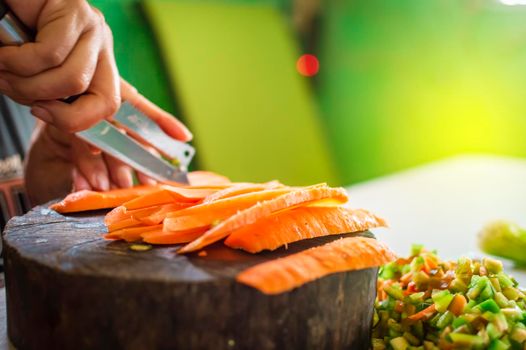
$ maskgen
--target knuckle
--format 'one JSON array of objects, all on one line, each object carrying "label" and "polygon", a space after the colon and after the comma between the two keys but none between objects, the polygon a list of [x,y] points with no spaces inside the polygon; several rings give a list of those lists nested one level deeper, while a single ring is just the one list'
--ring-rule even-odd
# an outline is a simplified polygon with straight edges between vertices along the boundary
[{"label": "knuckle", "polygon": [[81,76],[75,77],[69,79],[67,85],[67,95],[71,96],[72,95],[77,95],[83,93],[88,89],[89,85],[89,80],[86,76],[82,75]]},{"label": "knuckle", "polygon": [[120,106],[121,101],[119,97],[118,96],[115,96],[105,99],[105,104],[104,113],[105,117],[109,117],[114,115],[117,111]]},{"label": "knuckle", "polygon": [[71,134],[83,130],[83,126],[80,121],[80,118],[76,118],[72,117],[73,118],[64,119],[60,119],[56,121],[55,120],[56,127],[64,132]]},{"label": "knuckle", "polygon": [[66,58],[66,54],[61,50],[57,48],[48,48],[48,49],[41,53],[41,60],[44,66],[49,67],[56,67],[62,65]]}]

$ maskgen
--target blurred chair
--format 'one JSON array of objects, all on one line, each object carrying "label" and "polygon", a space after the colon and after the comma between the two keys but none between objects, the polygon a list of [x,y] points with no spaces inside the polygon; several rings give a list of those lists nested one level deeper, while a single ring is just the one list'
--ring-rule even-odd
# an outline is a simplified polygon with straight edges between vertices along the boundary
[{"label": "blurred chair", "polygon": [[296,72],[295,63],[299,55],[293,36],[279,12],[271,7],[256,5],[148,0],[144,2],[146,13],[152,25],[166,64],[168,76],[176,91],[181,110],[189,127],[193,130],[200,168],[220,172],[237,181],[262,181],[278,179],[286,183],[301,185],[325,181],[334,184],[339,184],[339,176],[330,154],[324,129],[318,115],[313,96],[306,80]]}]

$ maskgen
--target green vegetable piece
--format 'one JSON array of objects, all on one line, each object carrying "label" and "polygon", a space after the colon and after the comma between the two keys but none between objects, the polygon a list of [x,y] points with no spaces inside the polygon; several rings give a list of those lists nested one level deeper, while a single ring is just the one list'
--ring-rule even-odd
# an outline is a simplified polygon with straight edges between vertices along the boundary
[{"label": "green vegetable piece", "polygon": [[477,299],[480,294],[485,288],[489,283],[490,285],[489,279],[485,276],[480,276],[474,275],[472,278],[468,292],[466,294],[467,297],[472,300]]},{"label": "green vegetable piece", "polygon": [[494,298],[499,307],[504,308],[509,306],[509,302],[505,295],[501,292],[496,292]]},{"label": "green vegetable piece", "polygon": [[525,329],[523,324],[519,323],[518,323],[513,329],[510,335],[510,338],[520,344],[526,342],[526,329]]},{"label": "green vegetable piece", "polygon": [[477,306],[478,307],[483,311],[488,311],[493,313],[497,313],[501,310],[497,303],[492,299],[488,299],[484,301]]},{"label": "green vegetable piece", "polygon": [[152,249],[152,245],[146,244],[132,244],[129,248],[130,250],[142,252],[143,251],[147,251]]},{"label": "green vegetable piece", "polygon": [[373,338],[372,341],[372,349],[375,350],[384,350],[386,349],[386,345],[383,339],[375,338]]},{"label": "green vegetable piece", "polygon": [[501,261],[487,257],[483,259],[482,263],[483,265],[486,269],[488,273],[492,274],[496,274],[503,271],[503,265]]},{"label": "green vegetable piece", "polygon": [[376,327],[378,324],[380,320],[378,313],[375,308],[373,315],[373,327]]},{"label": "green vegetable piece", "polygon": [[456,329],[464,325],[468,324],[468,322],[465,318],[464,316],[460,316],[456,318],[455,318],[452,323],[453,328]]},{"label": "green vegetable piece", "polygon": [[454,317],[454,315],[449,311],[447,311],[441,315],[436,324],[436,327],[440,329],[444,329],[447,326],[453,321]]},{"label": "green vegetable piece", "polygon": [[404,332],[403,335],[403,336],[410,344],[414,346],[418,346],[420,344],[420,340],[415,336],[408,332]]},{"label": "green vegetable piece", "polygon": [[494,339],[490,344],[488,348],[488,350],[506,350],[510,348],[510,345],[505,343],[504,342],[497,339]]},{"label": "green vegetable piece", "polygon": [[509,327],[508,322],[506,319],[506,318],[503,313],[497,313],[492,321],[491,321],[499,332],[503,333],[507,331]]},{"label": "green vegetable piece", "polygon": [[384,287],[384,291],[391,297],[397,300],[403,300],[404,298],[404,294],[400,286],[396,284],[395,284]]},{"label": "green vegetable piece", "polygon": [[519,297],[519,292],[516,288],[512,287],[505,287],[502,292],[507,299],[512,300],[517,300]]},{"label": "green vegetable piece", "polygon": [[463,280],[459,278],[456,278],[450,282],[449,290],[453,292],[464,293],[468,290],[468,286]]},{"label": "green vegetable piece", "polygon": [[455,270],[455,275],[459,278],[467,282],[469,282],[473,274],[472,265],[472,260],[466,257],[461,257],[457,262],[457,266]]},{"label": "green vegetable piece", "polygon": [[394,320],[395,319],[390,318],[387,323],[388,328],[396,332],[401,333],[403,332],[402,326]]},{"label": "green vegetable piece", "polygon": [[436,310],[441,313],[443,313],[446,311],[454,296],[453,294],[446,290],[445,290],[435,293],[432,297],[433,301],[435,305]]},{"label": "green vegetable piece", "polygon": [[477,300],[480,301],[491,299],[494,297],[495,293],[494,289],[490,282],[488,282],[483,289],[480,294]]},{"label": "green vegetable piece", "polygon": [[523,253],[526,251],[526,230],[513,223],[505,221],[498,221],[485,226],[479,235],[479,243],[482,250],[486,253],[510,259],[520,264],[526,264],[526,254]]},{"label": "green vegetable piece", "polygon": [[503,272],[499,273],[495,276],[498,278],[500,285],[503,290],[508,287],[513,287],[514,285],[513,280],[508,276],[504,273]]},{"label": "green vegetable piece", "polygon": [[420,244],[413,244],[411,248],[411,256],[416,256],[420,254],[424,247]]},{"label": "green vegetable piece", "polygon": [[488,324],[486,327],[486,331],[488,335],[491,340],[497,339],[501,337],[503,333],[497,329],[495,325],[492,323],[488,323]]},{"label": "green vegetable piece", "polygon": [[415,304],[417,303],[421,303],[423,302],[423,298],[425,294],[424,292],[418,292],[409,295],[410,302]]},{"label": "green vegetable piece", "polygon": [[504,308],[500,310],[502,311],[502,312],[508,319],[516,321],[522,320],[524,317],[524,312],[518,308]]},{"label": "green vegetable piece", "polygon": [[397,337],[395,338],[390,340],[390,342],[389,342],[393,349],[394,350],[407,350],[409,346],[409,344],[407,340],[403,337]]},{"label": "green vegetable piece", "polygon": [[496,292],[501,292],[502,290],[500,286],[500,284],[497,277],[490,277],[489,279],[493,287]]},{"label": "green vegetable piece", "polygon": [[484,345],[483,338],[477,335],[464,334],[460,333],[450,333],[449,336],[451,339],[454,345],[460,346],[473,347],[480,346]]}]

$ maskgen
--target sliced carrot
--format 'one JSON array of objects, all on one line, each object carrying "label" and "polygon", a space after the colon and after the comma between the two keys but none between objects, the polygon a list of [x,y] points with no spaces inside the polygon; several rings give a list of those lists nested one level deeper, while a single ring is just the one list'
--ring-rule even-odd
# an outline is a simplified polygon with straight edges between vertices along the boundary
[{"label": "sliced carrot", "polygon": [[109,233],[104,236],[107,239],[112,239],[110,240],[118,239],[122,239],[131,242],[136,241],[141,239],[141,235],[145,233],[162,229],[162,225],[158,225],[154,226],[141,226],[129,228],[120,229]]},{"label": "sliced carrot", "polygon": [[105,225],[108,226],[117,222],[130,218],[131,216],[128,212],[125,207],[121,206],[118,206],[106,214],[104,220]]},{"label": "sliced carrot", "polygon": [[186,202],[195,203],[201,201],[207,196],[217,191],[217,189],[211,188],[187,188],[165,185],[161,185],[158,190],[132,200],[123,204],[123,205],[127,210],[144,208],[154,206],[158,206],[166,204],[170,204],[176,202]]},{"label": "sliced carrot", "polygon": [[359,237],[347,237],[285,257],[256,265],[242,272],[236,277],[237,281],[255,288],[266,294],[279,294],[293,289],[306,283],[334,273],[375,267],[383,265],[396,259],[395,254],[383,243],[371,238]]},{"label": "sliced carrot", "polygon": [[126,228],[138,226],[144,226],[140,221],[131,217],[107,225],[108,232],[112,232]]},{"label": "sliced carrot", "polygon": [[147,243],[158,244],[177,244],[186,243],[191,241],[195,239],[201,235],[206,231],[206,228],[199,228],[193,230],[174,232],[169,232],[161,230],[154,231],[146,233],[142,235],[143,241]]},{"label": "sliced carrot", "polygon": [[249,193],[217,200],[213,202],[200,204],[169,214],[164,221],[164,229],[167,231],[184,231],[200,227],[208,227],[217,222],[228,218],[237,212],[252,206],[260,202],[278,197],[291,191],[291,188],[283,188]]},{"label": "sliced carrot", "polygon": [[347,194],[343,188],[331,188],[325,185],[318,185],[301,189],[295,190],[272,199],[262,202],[256,204],[231,216],[212,228],[203,235],[182,248],[178,253],[186,253],[198,250],[208,245],[223,239],[235,230],[247,225],[254,223],[258,220],[283,210],[290,209],[324,199],[331,198],[342,203],[347,202]]},{"label": "sliced carrot", "polygon": [[61,202],[51,205],[50,208],[55,210],[60,213],[67,213],[114,208],[135,198],[158,190],[158,187],[154,186],[137,186],[132,188],[122,189],[117,189],[104,192],[100,192],[85,190],[72,193],[65,197]]},{"label": "sliced carrot", "polygon": [[155,209],[148,215],[137,219],[147,225],[157,225],[163,222],[163,221],[169,213],[175,212],[186,208],[193,205],[192,203],[174,203],[170,204],[166,204],[158,207],[151,207]]},{"label": "sliced carrot", "polygon": [[193,186],[201,186],[222,185],[227,185],[231,183],[227,177],[208,171],[193,171],[188,174],[189,183]]},{"label": "sliced carrot", "polygon": [[431,317],[436,311],[435,304],[433,304],[428,307],[424,309],[419,312],[408,317],[408,319],[410,319],[416,321],[422,319],[422,318],[427,319]]},{"label": "sliced carrot", "polygon": [[356,210],[340,207],[300,207],[291,210],[282,212],[259,220],[252,224],[244,226],[230,234],[225,241],[226,245],[232,248],[239,248],[254,254],[264,250],[273,250],[290,243],[305,239],[330,235],[363,231],[376,227],[385,226],[385,222],[369,212],[361,209]]},{"label": "sliced carrot", "polygon": [[285,186],[277,181],[273,181],[265,183],[260,184],[254,183],[239,183],[232,186],[216,192],[206,197],[203,201],[203,203],[210,203],[217,200],[231,197],[243,194],[260,191],[281,188]]}]

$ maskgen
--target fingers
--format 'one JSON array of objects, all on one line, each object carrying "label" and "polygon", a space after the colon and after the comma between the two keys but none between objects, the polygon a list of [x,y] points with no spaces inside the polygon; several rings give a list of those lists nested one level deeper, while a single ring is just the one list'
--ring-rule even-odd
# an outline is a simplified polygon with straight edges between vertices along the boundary
[{"label": "fingers", "polygon": [[80,172],[77,168],[73,168],[72,173],[72,179],[73,191],[90,190],[92,189],[87,179]]},{"label": "fingers", "polygon": [[153,179],[142,173],[138,172],[137,173],[137,177],[140,183],[144,185],[148,185],[152,186],[157,184],[157,181]]},{"label": "fingers", "polygon": [[73,133],[90,127],[102,119],[111,117],[117,110],[120,103],[120,95],[119,76],[112,54],[109,50],[104,50],[100,58],[91,83],[86,92],[70,105],[59,101],[39,101],[32,106],[31,113],[35,116],[67,132]]},{"label": "fingers", "polygon": [[78,171],[76,178],[77,182],[76,185],[85,189],[86,182],[92,190],[107,191],[110,187],[110,180],[109,173],[102,154],[93,154],[90,150],[86,143],[78,139],[73,140],[71,145],[72,149],[72,159]]},{"label": "fingers", "polygon": [[0,91],[5,94],[17,98],[31,97],[34,100],[50,100],[59,99],[80,94],[87,90],[96,70],[99,51],[102,44],[101,40],[94,31],[88,31],[82,36],[66,61],[61,65],[36,75],[27,77],[5,72],[0,73]]},{"label": "fingers", "polygon": [[184,142],[190,141],[193,137],[192,133],[187,129],[185,125],[178,120],[173,116],[156,105],[140,94],[136,89],[123,79],[121,79],[121,91],[122,99],[127,101],[137,108],[154,121],[169,135],[174,138]]}]

